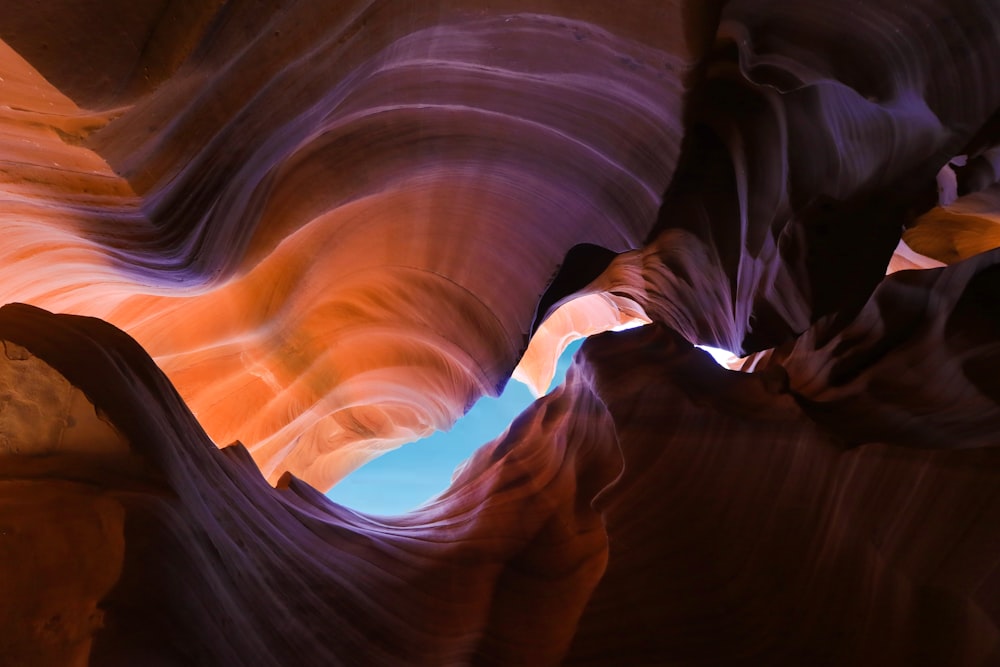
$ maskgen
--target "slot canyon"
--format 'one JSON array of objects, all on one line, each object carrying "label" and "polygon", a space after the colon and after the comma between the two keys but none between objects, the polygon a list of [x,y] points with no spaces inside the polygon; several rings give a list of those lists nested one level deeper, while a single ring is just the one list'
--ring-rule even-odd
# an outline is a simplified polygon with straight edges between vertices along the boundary
[{"label": "slot canyon", "polygon": [[[305,666],[998,666],[1000,652],[1000,2],[984,0],[4,0],[0,29],[0,666],[18,667]],[[323,495],[349,473],[384,453],[452,426],[482,396],[498,396],[509,382],[525,382],[538,397],[498,438],[478,445],[442,493],[409,513],[387,516],[339,505]],[[563,382],[551,383],[560,353],[584,337]],[[739,356],[722,367],[695,345],[725,349]]]}]

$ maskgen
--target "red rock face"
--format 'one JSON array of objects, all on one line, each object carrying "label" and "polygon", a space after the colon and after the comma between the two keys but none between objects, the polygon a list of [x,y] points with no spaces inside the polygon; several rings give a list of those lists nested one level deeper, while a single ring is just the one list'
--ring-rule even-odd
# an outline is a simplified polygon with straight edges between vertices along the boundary
[{"label": "red rock face", "polygon": [[[0,663],[16,665],[987,665],[1000,663],[1000,322],[996,215],[1000,12],[988,2],[833,3],[691,3],[507,2],[200,4],[21,7],[0,34],[0,144],[4,147],[0,281],[0,398],[0,558]],[[498,392],[514,372],[540,389],[565,342],[638,317],[650,326],[591,336],[562,386],[537,401],[496,441],[482,445],[439,499],[404,517],[370,517],[330,503],[320,492],[373,455],[453,422],[481,394]],[[744,373],[719,369],[694,343],[745,352]]]}]

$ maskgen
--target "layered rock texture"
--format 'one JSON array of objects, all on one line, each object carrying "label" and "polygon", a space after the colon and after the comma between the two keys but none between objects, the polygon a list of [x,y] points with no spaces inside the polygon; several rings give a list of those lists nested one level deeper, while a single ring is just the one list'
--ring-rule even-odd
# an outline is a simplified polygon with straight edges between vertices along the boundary
[{"label": "layered rock texture", "polygon": [[[636,2],[546,0],[343,2],[10,2],[0,32],[0,357],[0,665],[995,665],[1000,663],[1000,253],[1000,9],[992,0]],[[407,516],[371,516],[331,503],[321,492],[377,454],[454,423],[480,395],[496,395],[513,375],[544,396],[462,466],[442,495]],[[559,351],[586,335],[565,383],[545,395]],[[738,371],[721,368],[694,344],[722,347],[745,356]]]}]

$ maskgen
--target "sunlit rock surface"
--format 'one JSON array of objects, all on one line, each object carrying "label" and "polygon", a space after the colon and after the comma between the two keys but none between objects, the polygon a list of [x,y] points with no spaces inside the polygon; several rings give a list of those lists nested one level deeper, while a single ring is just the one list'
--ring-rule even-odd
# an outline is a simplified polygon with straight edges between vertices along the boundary
[{"label": "sunlit rock surface", "polygon": [[[100,316],[133,334],[167,372],[213,439],[221,445],[241,438],[272,482],[287,469],[324,488],[374,453],[449,426],[480,394],[498,393],[524,350],[537,300],[572,245],[587,242],[618,251],[638,246],[648,233],[680,152],[683,93],[711,25],[697,23],[686,7],[654,4],[632,16],[596,4],[553,14],[515,2],[485,12],[476,1],[464,7],[300,2],[279,11],[230,3],[220,9],[199,45],[165,82],[127,107],[113,106],[114,122],[66,147],[48,127],[46,152],[34,158],[53,181],[70,156],[89,160],[85,179],[98,170],[124,194],[91,209],[46,197],[81,232],[72,273],[55,273],[51,256],[36,254],[6,263],[3,270],[32,283],[3,290],[3,301],[26,301],[60,311]],[[40,81],[24,95],[59,97],[59,115],[81,115],[72,102]],[[37,122],[15,139],[32,142]],[[11,56],[9,68],[20,74],[28,67]]]},{"label": "sunlit rock surface", "polygon": [[[993,2],[579,2],[291,2],[279,7],[233,2],[12,3],[0,33],[0,299],[0,447],[0,665],[1000,665],[1000,249],[1000,158],[1000,8]],[[567,342],[639,321],[650,325],[588,339],[566,380],[465,463],[440,498],[408,515],[375,518],[330,503],[320,492],[378,453],[451,424],[482,394],[496,394],[513,375],[542,393]],[[749,355],[741,373],[721,369],[695,343]]]}]

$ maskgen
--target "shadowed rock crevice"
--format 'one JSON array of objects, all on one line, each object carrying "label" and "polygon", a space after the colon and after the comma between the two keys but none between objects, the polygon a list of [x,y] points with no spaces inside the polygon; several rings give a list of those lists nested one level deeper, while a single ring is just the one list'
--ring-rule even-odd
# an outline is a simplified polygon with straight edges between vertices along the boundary
[{"label": "shadowed rock crevice", "polygon": [[[0,327],[0,628],[0,663],[22,665],[780,665],[985,667],[1000,662],[1000,442],[997,111],[1000,106],[1000,10],[989,0],[640,2],[621,7],[597,0],[229,3],[15,3],[0,36],[0,304]],[[330,503],[320,492],[373,456],[452,424],[483,394],[496,394],[513,375],[544,394],[559,350],[589,335],[565,381],[462,464],[445,494],[406,516],[372,516]],[[754,354],[737,374],[718,367],[694,343]]]}]

